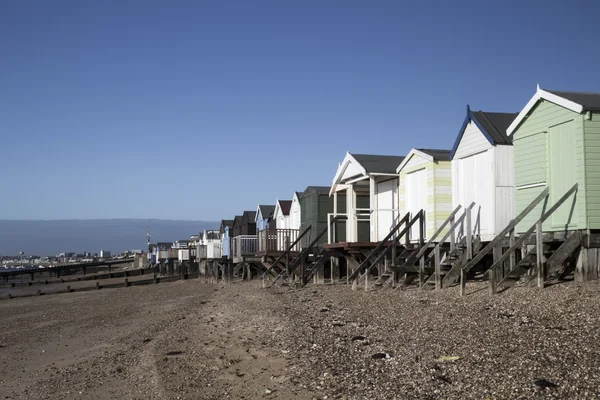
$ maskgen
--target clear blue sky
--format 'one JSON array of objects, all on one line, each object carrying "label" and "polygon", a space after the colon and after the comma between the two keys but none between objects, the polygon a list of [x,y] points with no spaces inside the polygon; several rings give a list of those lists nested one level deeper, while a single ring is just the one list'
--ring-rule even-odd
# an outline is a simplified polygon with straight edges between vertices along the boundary
[{"label": "clear blue sky", "polygon": [[17,219],[106,218],[132,217],[219,220],[255,208],[257,203],[273,204],[276,197],[286,199],[309,185],[329,185],[346,152],[404,155],[413,147],[450,148],[463,121],[467,102],[475,110],[518,112],[534,93],[537,82],[550,89],[600,91],[598,40],[599,2],[569,1],[562,5],[547,1],[488,2],[312,1],[35,1],[5,0],[0,3],[0,145],[2,157],[2,189],[0,199],[0,218]]}]

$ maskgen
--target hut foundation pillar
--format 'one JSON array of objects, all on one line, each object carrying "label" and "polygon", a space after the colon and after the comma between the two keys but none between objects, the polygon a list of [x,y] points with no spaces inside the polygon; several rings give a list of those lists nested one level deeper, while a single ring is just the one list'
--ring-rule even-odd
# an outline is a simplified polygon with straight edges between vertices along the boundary
[{"label": "hut foundation pillar", "polygon": [[331,269],[331,283],[336,285],[339,281],[340,277],[340,267],[339,258],[337,257],[333,257],[330,259]]}]

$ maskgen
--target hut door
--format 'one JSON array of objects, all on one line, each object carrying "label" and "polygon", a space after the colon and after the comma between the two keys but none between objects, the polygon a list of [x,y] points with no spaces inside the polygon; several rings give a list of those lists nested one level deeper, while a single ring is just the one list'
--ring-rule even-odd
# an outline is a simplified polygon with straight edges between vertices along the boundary
[{"label": "hut door", "polygon": [[[411,218],[422,209],[426,210],[426,190],[427,178],[426,169],[424,168],[414,172],[406,174],[406,184],[405,188],[406,192],[406,211],[410,213]],[[416,241],[419,237],[419,230],[418,223],[415,223],[411,229],[410,238]]]},{"label": "hut door", "polygon": [[[576,144],[575,135],[573,127],[573,121],[569,121],[549,128],[548,137],[549,144],[548,151],[549,179],[550,195],[551,205],[557,201],[577,182],[576,169]],[[577,218],[576,209],[573,209],[573,215],[570,214],[573,207],[573,197],[571,197],[551,215],[551,221],[553,227],[563,227],[577,222]]]},{"label": "hut door", "polygon": [[376,195],[377,207],[377,228],[378,232],[374,241],[381,241],[388,235],[399,219],[397,211],[392,211],[398,209],[397,198],[398,182],[396,178],[388,181],[377,184],[377,191]]}]

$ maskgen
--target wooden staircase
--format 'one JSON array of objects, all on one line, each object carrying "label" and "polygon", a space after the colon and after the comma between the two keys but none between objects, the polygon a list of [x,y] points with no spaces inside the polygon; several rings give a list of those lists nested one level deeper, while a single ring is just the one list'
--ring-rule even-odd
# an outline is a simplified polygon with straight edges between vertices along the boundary
[{"label": "wooden staircase", "polygon": [[[367,281],[372,268],[376,266],[381,266],[381,262],[390,255],[394,263],[398,258],[404,259],[417,250],[409,241],[409,233],[414,224],[418,222],[420,235],[418,247],[422,247],[424,230],[424,211],[420,210],[411,220],[409,212],[403,217],[377,246],[374,250],[370,252],[355,270],[348,276],[348,281],[353,283],[353,285],[359,285]],[[407,242],[402,246],[400,246],[401,252],[400,257],[397,256],[397,251],[399,247],[399,241],[403,236]],[[380,276],[378,280],[386,276],[390,279],[394,274],[383,274],[384,271],[380,271]],[[398,234],[398,232],[403,225],[404,227]],[[389,268],[390,267],[386,267],[386,272]]]},{"label": "wooden staircase", "polygon": [[[296,275],[300,275],[300,283],[303,287],[307,282],[306,277],[308,276],[312,277],[316,271],[324,265],[328,261],[331,256],[326,249],[317,246],[317,244],[324,235],[327,234],[329,227],[326,227],[315,237],[309,245],[305,248],[290,262],[285,270],[280,272],[275,278],[270,287],[284,282],[295,273],[298,268],[300,268],[300,272]],[[331,220],[330,224],[334,224],[340,219],[345,218],[342,216],[336,216]],[[299,236],[298,240],[305,235],[308,230]]]},{"label": "wooden staircase", "polygon": [[[543,287],[547,277],[546,268],[551,265],[553,275],[563,270],[562,266],[567,259],[581,244],[581,234],[573,233],[562,242],[544,241],[542,229],[544,223],[571,195],[575,194],[579,184],[575,184],[553,205],[526,231],[516,241],[514,232],[516,225],[539,203],[548,197],[549,188],[545,189],[524,211],[503,230],[503,234],[510,233],[509,243],[510,247],[507,251],[495,258],[494,262],[487,272],[491,293],[496,293],[498,287],[512,287],[524,277],[523,282],[526,283],[532,280],[534,271],[537,281],[537,287]],[[472,263],[487,249],[501,236],[499,235],[468,264],[463,269],[473,267]],[[523,258],[517,263],[515,252],[522,248]],[[526,241],[534,234],[534,245],[526,245]],[[503,274],[505,260],[508,260],[508,273]]]},{"label": "wooden staircase", "polygon": [[321,247],[317,253],[313,255],[309,255],[308,264],[307,268],[303,272],[304,275],[303,280],[305,282],[309,282],[320,268],[323,267],[326,262],[330,260],[332,254],[325,249]]}]

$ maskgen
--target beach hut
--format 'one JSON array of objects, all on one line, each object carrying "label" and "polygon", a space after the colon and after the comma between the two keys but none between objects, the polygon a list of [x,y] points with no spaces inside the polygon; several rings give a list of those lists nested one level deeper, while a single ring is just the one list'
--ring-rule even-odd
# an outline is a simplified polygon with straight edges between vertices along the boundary
[{"label": "beach hut", "polygon": [[[275,222],[275,226],[279,229],[293,229],[291,225],[291,219],[290,215],[292,200],[280,200],[278,199],[276,203],[274,212],[273,213],[273,219]],[[295,228],[295,229],[299,229],[299,227]]]},{"label": "beach hut", "polygon": [[[412,217],[422,209],[425,213],[425,238],[430,237],[449,216],[452,211],[452,194],[450,150],[428,149],[412,149],[396,169],[399,174],[399,207],[404,213],[410,212]],[[410,233],[411,240],[419,240],[419,225],[414,223]]]},{"label": "beach hut", "polygon": [[[328,216],[334,214],[334,197],[329,195],[331,187],[327,186],[308,186],[300,195],[299,202],[301,211],[301,223],[300,230],[304,231],[310,226],[312,231],[302,239],[302,246],[305,247],[323,231],[328,228]],[[345,228],[346,222],[342,221],[335,224],[335,228],[331,232],[331,238],[333,242],[345,242],[346,233]],[[346,213],[346,196],[344,191],[335,196],[337,203],[337,212],[341,214]],[[320,244],[328,243],[329,239],[329,235],[323,235],[318,242]]]},{"label": "beach hut", "polygon": [[344,193],[346,198],[346,209],[344,213],[338,210],[334,210],[334,214],[347,216],[345,242],[379,242],[385,237],[401,218],[398,202],[398,177],[397,168],[404,160],[404,156],[385,155],[353,154],[348,152],[336,172],[329,194],[334,197],[333,205],[337,204],[337,197],[340,193]]},{"label": "beach hut", "polygon": [[237,217],[234,220],[234,236],[232,240],[232,246],[231,253],[235,263],[240,262],[246,257],[252,256],[256,255],[257,246],[256,248],[257,241],[256,230],[256,219],[257,211],[244,211],[239,221]]},{"label": "beach hut", "polygon": [[255,215],[256,231],[259,232],[266,229],[270,226],[274,227],[275,223],[271,224],[275,208],[275,205],[258,205]]},{"label": "beach hut", "polygon": [[548,187],[549,191],[548,205],[542,202],[517,225],[517,232],[523,232],[538,220],[544,211],[556,202],[577,183],[578,185],[576,195],[572,196],[545,220],[543,226],[543,232],[560,232],[580,230],[600,230],[600,94],[594,93],[568,92],[542,89],[538,86],[537,91],[511,124],[507,131],[514,145],[516,197],[516,214],[520,213],[541,193]]},{"label": "beach hut", "polygon": [[514,182],[514,151],[511,139],[507,134],[507,129],[516,117],[518,113],[508,113],[473,111],[467,105],[466,116],[450,153],[452,172],[452,197],[453,209],[458,206],[467,207],[474,201],[475,204],[471,211],[472,228],[475,234],[479,235],[481,240],[485,242],[492,240],[515,217],[514,198],[515,187]]},{"label": "beach hut", "polygon": [[300,229],[301,221],[301,210],[300,201],[301,193],[295,191],[292,199],[292,203],[290,207],[290,229]]},{"label": "beach hut", "polygon": [[204,230],[200,247],[197,249],[197,253],[200,259],[218,259],[222,258],[222,244],[220,232],[219,230]]},{"label": "beach hut", "polygon": [[231,236],[233,225],[234,220],[222,220],[220,227],[220,233],[222,244],[222,256],[225,258],[230,258]]},{"label": "beach hut", "polygon": [[232,230],[231,238],[241,235],[242,228],[242,215],[236,215],[234,218],[231,230]]}]

